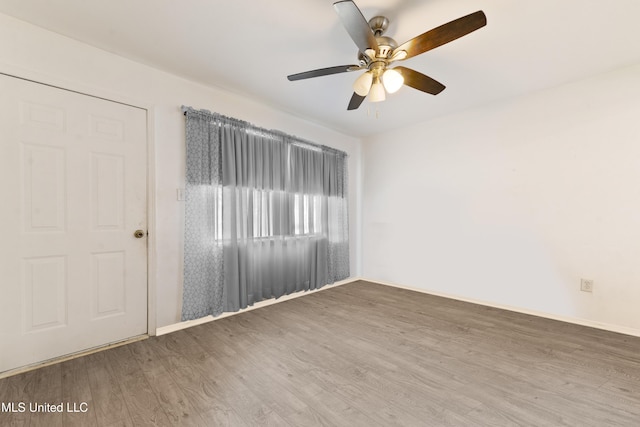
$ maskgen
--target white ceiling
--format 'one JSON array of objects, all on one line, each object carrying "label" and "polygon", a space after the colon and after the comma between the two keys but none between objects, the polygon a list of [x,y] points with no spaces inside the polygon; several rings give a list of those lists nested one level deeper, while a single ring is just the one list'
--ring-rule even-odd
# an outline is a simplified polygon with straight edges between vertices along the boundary
[{"label": "white ceiling", "polygon": [[640,2],[636,0],[539,0],[535,1],[487,0],[356,0],[367,20],[376,15],[385,15],[392,21],[386,35],[401,43],[425,31],[477,10],[483,10],[487,16],[487,26],[453,42],[406,61],[402,64],[428,75],[448,86],[440,95],[433,96],[405,87],[382,103],[365,103],[355,112],[346,109],[358,71],[293,82],[285,78],[289,74],[325,67],[357,63],[355,45],[342,26],[330,0],[226,0],[0,0],[0,12],[126,57],[187,78],[242,94],[287,112],[355,136],[364,136],[505,98],[558,85],[624,66],[640,63]]}]

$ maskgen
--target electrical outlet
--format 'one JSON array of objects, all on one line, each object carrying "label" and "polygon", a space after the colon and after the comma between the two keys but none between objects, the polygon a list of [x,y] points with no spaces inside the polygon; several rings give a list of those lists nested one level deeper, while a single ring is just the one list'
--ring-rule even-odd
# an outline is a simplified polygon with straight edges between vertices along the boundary
[{"label": "electrical outlet", "polygon": [[584,292],[593,292],[594,285],[594,281],[589,279],[581,279],[581,281],[580,290]]}]

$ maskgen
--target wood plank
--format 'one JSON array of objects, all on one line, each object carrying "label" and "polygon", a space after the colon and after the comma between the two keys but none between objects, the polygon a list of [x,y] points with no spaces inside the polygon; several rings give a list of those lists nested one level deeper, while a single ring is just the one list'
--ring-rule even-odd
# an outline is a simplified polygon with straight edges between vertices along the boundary
[{"label": "wood plank", "polygon": [[205,426],[207,425],[190,402],[187,396],[172,378],[169,371],[151,347],[140,342],[134,343],[130,346],[131,352],[140,366],[147,382],[157,397],[168,418],[172,425],[191,426]]},{"label": "wood plank", "polygon": [[114,378],[118,383],[132,422],[137,426],[170,426],[171,424],[166,414],[162,405],[152,390],[142,370],[135,357],[133,357],[130,346],[120,346],[104,352],[105,357],[109,364],[109,368]]},{"label": "wood plank", "polygon": [[[266,395],[276,395],[276,399],[285,401],[275,403],[281,406],[288,406],[293,409],[284,412],[284,417],[294,425],[339,425],[344,418],[339,415],[344,408],[344,402],[325,390],[313,381],[313,378],[307,375],[307,367],[297,369],[296,364],[285,358],[281,349],[276,350],[279,357],[271,357],[274,346],[261,341],[249,334],[244,334],[241,339],[236,335],[232,337],[204,328],[194,328],[189,331],[204,348],[231,371],[238,372],[237,365],[240,357],[244,366],[244,382],[248,385],[254,386],[254,375],[258,372],[264,376],[260,387],[261,396]],[[348,418],[353,425],[376,425],[373,420],[352,410]],[[333,409],[328,412],[322,409],[329,404]],[[274,386],[278,389],[278,393],[273,393]],[[269,400],[275,398],[270,396]]]},{"label": "wood plank", "polygon": [[88,373],[86,368],[87,362],[85,358],[81,358],[61,363],[62,379],[62,401],[72,411],[78,410],[79,412],[65,412],[63,415],[63,424],[66,426],[73,426],[84,427],[97,426],[97,420]]},{"label": "wood plank", "polygon": [[[57,410],[58,406],[62,401],[62,376],[60,363],[42,368],[36,371],[36,376],[33,384],[34,390],[32,397],[29,402],[29,406],[33,408],[29,425],[35,427],[41,426],[46,427],[54,427],[63,426],[63,419],[64,413]],[[50,406],[55,412],[49,412],[47,405],[52,405]]]},{"label": "wood plank", "polygon": [[[39,375],[37,371],[31,371],[0,380],[0,403],[11,404],[12,406],[11,410],[17,412],[6,412],[0,411],[0,425],[4,426],[6,425],[19,427],[20,426],[28,426],[30,422],[31,416],[28,406],[35,393],[35,379]],[[25,404],[24,409],[19,408],[19,403]]]},{"label": "wood plank", "polygon": [[92,407],[99,426],[106,426],[131,423],[131,418],[118,382],[112,373],[106,358],[107,351],[95,353],[84,357],[89,381],[93,404]]},{"label": "wood plank", "polygon": [[185,332],[181,334],[175,334],[174,338],[180,342],[180,347],[183,351],[183,357],[192,359],[193,365],[197,368],[200,375],[211,381],[222,396],[221,400],[225,402],[249,425],[289,425],[283,418],[285,407],[271,407],[258,397],[253,387],[258,385],[258,380],[249,387],[242,382],[243,378],[240,372],[232,372],[228,370],[218,361],[201,348],[195,340]]},{"label": "wood plank", "polygon": [[[442,404],[450,401],[450,395],[455,389],[447,389],[445,380],[440,384],[434,383],[432,378],[425,378],[416,372],[417,365],[406,366],[389,348],[368,345],[362,338],[362,331],[350,335],[340,334],[345,338],[344,343],[349,345],[335,346],[335,334],[330,332],[325,323],[311,334],[317,347],[308,350],[312,358],[318,354],[318,358],[314,363],[322,363],[317,360],[330,358],[332,365],[329,369],[334,371],[340,366],[344,366],[337,373],[348,382],[337,391],[355,405],[359,404],[368,413],[374,413],[388,425],[400,416],[403,424],[418,422],[406,414],[417,414],[421,417],[427,417],[435,421],[441,412]],[[283,318],[284,324],[293,329],[294,333],[307,316],[303,310],[298,317]],[[386,393],[394,397],[380,396],[377,402],[372,406],[370,389],[386,389]],[[455,411],[459,413],[467,412],[480,403],[458,399],[462,406]],[[427,402],[418,402],[416,396],[423,395],[426,388],[432,389],[433,397]],[[365,402],[358,401],[364,393],[353,385],[363,386],[365,392],[369,393]],[[336,365],[336,358],[358,362],[344,365]],[[307,331],[303,329],[298,332],[297,339],[302,340]],[[285,306],[277,313],[283,316],[289,315]],[[264,320],[275,320],[276,316],[266,314]],[[390,407],[396,410],[389,412]],[[388,408],[385,413],[382,408]],[[260,315],[259,309],[255,314]],[[366,358],[361,357],[366,354]]]}]

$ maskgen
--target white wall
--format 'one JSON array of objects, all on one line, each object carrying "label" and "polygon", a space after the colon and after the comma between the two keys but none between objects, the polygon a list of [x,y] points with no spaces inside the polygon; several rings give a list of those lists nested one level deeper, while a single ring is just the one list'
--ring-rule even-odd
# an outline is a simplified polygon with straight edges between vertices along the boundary
[{"label": "white wall", "polygon": [[267,106],[219,89],[204,86],[140,64],[0,14],[0,71],[92,94],[152,108],[153,132],[155,149],[156,187],[156,217],[157,267],[155,272],[157,293],[157,327],[179,322],[182,293],[182,240],[183,204],[176,200],[176,189],[184,186],[184,118],[179,107],[185,105],[206,109],[245,120],[265,128],[278,130],[346,151],[349,155],[351,231],[351,269],[353,277],[359,275],[359,251],[360,235],[358,225],[359,212],[360,146],[359,140],[302,120]]},{"label": "white wall", "polygon": [[[453,115],[382,135],[363,142],[363,276],[372,279],[563,318],[587,320],[586,324],[606,324],[618,330],[640,330],[640,65],[542,92]],[[579,291],[580,277],[595,280],[593,295]]]}]

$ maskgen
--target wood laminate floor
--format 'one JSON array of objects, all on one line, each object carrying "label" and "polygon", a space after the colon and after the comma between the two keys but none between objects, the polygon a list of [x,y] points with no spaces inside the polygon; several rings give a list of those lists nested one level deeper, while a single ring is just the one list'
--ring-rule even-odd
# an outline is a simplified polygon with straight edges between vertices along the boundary
[{"label": "wood laminate floor", "polygon": [[[640,426],[640,338],[637,338],[364,282],[355,282],[160,337],[156,337],[0,380],[0,402],[26,402],[25,413],[0,413],[0,425],[49,426],[121,426],[166,425],[219,426],[444,426]],[[29,413],[29,403],[87,403],[87,413]]]}]

